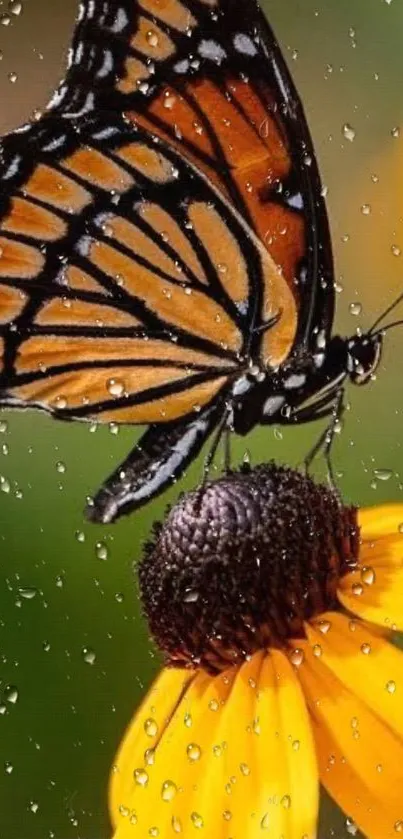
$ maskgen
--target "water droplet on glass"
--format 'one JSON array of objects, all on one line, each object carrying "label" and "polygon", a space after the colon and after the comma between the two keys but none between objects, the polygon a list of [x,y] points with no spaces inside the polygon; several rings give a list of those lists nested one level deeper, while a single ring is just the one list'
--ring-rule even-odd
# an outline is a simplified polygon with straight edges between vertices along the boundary
[{"label": "water droplet on glass", "polygon": [[374,569],[369,566],[365,566],[361,569],[361,573],[360,575],[362,582],[369,586],[373,585],[376,579],[376,575]]},{"label": "water droplet on glass", "polygon": [[189,761],[194,762],[198,761],[201,757],[202,752],[200,746],[194,743],[192,743],[188,745],[186,750]]},{"label": "water droplet on glass", "polygon": [[204,822],[202,816],[196,812],[192,812],[191,817],[191,821],[195,828],[199,829],[203,828],[204,824]]},{"label": "water droplet on glass", "polygon": [[144,725],[144,729],[146,734],[150,737],[154,737],[157,735],[158,731],[158,725],[154,718],[149,718],[145,721]]},{"label": "water droplet on glass", "polygon": [[17,687],[9,685],[5,687],[4,694],[4,699],[11,704],[16,704],[18,700],[19,696],[19,692]]},{"label": "water droplet on glass", "polygon": [[93,665],[95,662],[96,658],[96,654],[94,650],[88,647],[84,647],[82,651],[83,660],[88,664]]},{"label": "water droplet on glass", "polygon": [[353,142],[355,138],[356,134],[355,130],[349,123],[345,123],[342,128],[342,132],[344,136],[348,141]]},{"label": "water droplet on glass", "polygon": [[148,785],[149,777],[145,769],[141,768],[142,769],[138,769],[134,770],[134,777],[135,783],[139,786],[144,788]]},{"label": "water droplet on glass", "polygon": [[161,792],[161,796],[164,801],[169,802],[173,800],[176,795],[177,791],[177,785],[172,781],[168,780],[163,783]]},{"label": "water droplet on glass", "polygon": [[295,667],[300,667],[304,660],[304,654],[303,650],[299,648],[296,648],[291,652],[289,657],[291,662]]},{"label": "water droplet on glass", "polygon": [[107,560],[108,558],[108,549],[104,542],[97,542],[95,548],[95,553],[97,558],[101,560]]}]

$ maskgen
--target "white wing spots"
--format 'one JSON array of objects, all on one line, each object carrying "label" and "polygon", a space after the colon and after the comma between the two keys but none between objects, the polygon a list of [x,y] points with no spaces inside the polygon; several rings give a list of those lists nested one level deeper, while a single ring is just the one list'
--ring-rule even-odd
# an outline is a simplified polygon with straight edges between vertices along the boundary
[{"label": "white wing spots", "polygon": [[198,53],[204,58],[213,61],[217,64],[221,64],[221,63],[226,57],[226,53],[220,44],[215,41],[211,39],[203,39],[198,48]]},{"label": "white wing spots", "polygon": [[232,391],[232,395],[236,397],[240,397],[244,395],[249,392],[254,385],[252,383],[246,376],[242,376],[237,380],[233,386]]},{"label": "white wing spots", "polygon": [[95,13],[95,0],[88,0],[87,11],[87,18],[88,20],[93,18]]},{"label": "white wing spots", "polygon": [[234,37],[233,41],[235,49],[240,53],[246,55],[251,56],[255,56],[258,52],[257,48],[255,44],[249,36],[242,33],[237,33]]},{"label": "white wing spots", "polygon": [[112,72],[113,68],[113,58],[112,54],[110,50],[106,50],[104,54],[103,61],[101,66],[95,75],[99,78],[103,78],[107,76]]},{"label": "white wing spots", "polygon": [[22,158],[21,159],[21,155],[15,155],[13,159],[8,167],[2,175],[2,180],[8,180],[14,177],[18,173]]},{"label": "white wing spots", "polygon": [[79,23],[84,19],[85,11],[85,6],[83,2],[82,1],[79,5],[77,18],[77,22]]},{"label": "white wing spots", "polygon": [[80,63],[83,57],[84,51],[84,42],[80,41],[76,49],[74,56],[74,62],[76,65]]},{"label": "white wing spots", "polygon": [[281,395],[276,395],[268,398],[263,406],[263,412],[264,416],[272,416],[276,414],[283,406],[285,402],[285,397]]},{"label": "white wing spots", "polygon": [[115,20],[111,28],[111,32],[118,33],[123,31],[129,22],[128,17],[124,9],[121,6],[116,13]]},{"label": "white wing spots", "polygon": [[93,243],[93,239],[89,236],[82,236],[77,242],[75,247],[77,252],[83,257],[89,257]]},{"label": "white wing spots", "polygon": [[41,148],[46,152],[51,152],[59,148],[63,147],[66,141],[66,135],[62,135],[56,138],[55,138]]},{"label": "white wing spots", "polygon": [[95,100],[94,93],[90,92],[87,96],[81,108],[77,111],[73,113],[69,114],[69,116],[74,117],[79,117],[89,112],[90,111],[94,110]]},{"label": "white wing spots", "polygon": [[298,389],[304,385],[306,381],[306,374],[291,374],[284,382],[284,388],[288,390]]},{"label": "white wing spots", "polygon": [[54,93],[47,105],[45,109],[49,109],[54,107],[58,107],[63,101],[67,93],[67,85],[61,85]]},{"label": "white wing spots", "polygon": [[121,132],[117,127],[112,126],[108,126],[98,131],[92,133],[93,139],[98,140],[102,140],[109,139],[115,136]]},{"label": "white wing spots", "polygon": [[179,74],[185,74],[188,72],[189,68],[189,59],[185,59],[178,62],[174,65],[174,70]]}]

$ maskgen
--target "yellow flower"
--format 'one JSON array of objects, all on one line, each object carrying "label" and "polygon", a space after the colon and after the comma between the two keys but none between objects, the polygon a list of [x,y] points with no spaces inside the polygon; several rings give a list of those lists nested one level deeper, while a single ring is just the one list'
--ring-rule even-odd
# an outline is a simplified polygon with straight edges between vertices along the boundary
[{"label": "yellow flower", "polygon": [[395,839],[403,830],[403,653],[389,642],[393,630],[403,628],[403,505],[376,507],[358,512],[342,506],[329,491],[297,473],[270,465],[245,473],[236,473],[182,498],[148,548],[139,577],[152,632],[172,664],[163,669],[124,735],[110,779],[110,807],[115,839],[204,835],[210,839],[314,839],[317,827],[319,782],[369,839]]}]

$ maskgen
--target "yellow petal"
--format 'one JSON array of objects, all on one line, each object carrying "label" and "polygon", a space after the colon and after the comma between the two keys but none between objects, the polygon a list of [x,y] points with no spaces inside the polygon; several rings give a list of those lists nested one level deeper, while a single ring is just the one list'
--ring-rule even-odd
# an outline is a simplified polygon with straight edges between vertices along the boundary
[{"label": "yellow petal", "polygon": [[[345,686],[328,666],[328,651],[325,643],[323,654],[318,656],[318,640],[316,636],[303,644],[305,658],[298,672],[310,712],[317,746],[321,780],[331,795],[364,832],[368,839],[388,839],[398,834],[403,816],[403,803],[401,793],[403,778],[403,742],[379,716],[361,699]],[[328,634],[334,633],[334,643],[336,647],[338,634],[334,626],[334,615],[327,615],[325,619],[333,622]],[[369,667],[376,667],[376,658],[372,663],[368,654]]]},{"label": "yellow petal", "polygon": [[[306,625],[307,638],[315,652],[319,646],[322,653],[320,659],[352,694],[361,700],[396,733],[403,738],[403,653],[391,644],[372,626],[338,613],[328,613],[321,616],[322,622],[314,622]],[[331,624],[329,631],[324,634],[320,631],[324,619]]]},{"label": "yellow petal", "polygon": [[[300,839],[303,835],[314,838],[317,814],[318,780],[312,735],[301,690],[289,662],[278,652],[272,656],[261,651],[239,668],[233,668],[213,678],[199,673],[189,684],[156,745],[154,764],[147,767],[147,777],[141,776],[137,785],[133,776],[135,761],[125,761],[125,770],[128,780],[124,805],[126,814],[118,822],[115,839],[130,839],[133,829],[130,819],[134,816],[141,835],[167,837],[176,833],[185,839],[195,836],[195,829],[214,839],[278,837],[283,835],[290,839]],[[139,748],[134,744],[137,760]]]},{"label": "yellow petal", "polygon": [[146,762],[145,753],[149,750],[150,758],[172,713],[183,695],[187,685],[193,680],[194,674],[185,670],[170,668],[165,668],[158,676],[129,725],[124,735],[115,758],[110,777],[109,792],[109,805],[110,815],[113,827],[123,818],[130,820],[129,798],[133,785],[133,773],[136,768],[143,767]]},{"label": "yellow petal", "polygon": [[360,548],[360,566],[354,571],[347,574],[340,580],[338,588],[338,597],[343,606],[366,620],[376,623],[387,629],[403,629],[403,534],[398,529],[402,524],[403,506],[395,505],[362,512],[361,516],[364,520],[361,531],[362,541]]},{"label": "yellow petal", "polygon": [[367,540],[376,539],[382,536],[396,534],[400,525],[403,523],[403,505],[399,504],[387,504],[366,508],[359,510],[358,515],[358,520],[361,530],[361,537]]}]

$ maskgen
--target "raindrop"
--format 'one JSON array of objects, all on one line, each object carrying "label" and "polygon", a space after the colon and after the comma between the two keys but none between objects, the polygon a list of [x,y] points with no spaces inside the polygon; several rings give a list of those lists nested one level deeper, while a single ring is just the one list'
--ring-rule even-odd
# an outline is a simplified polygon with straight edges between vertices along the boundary
[{"label": "raindrop", "polygon": [[398,126],[394,126],[396,127],[392,128],[391,133],[392,137],[396,139],[399,138],[400,134],[400,129]]},{"label": "raindrop", "polygon": [[197,602],[199,598],[199,593],[196,591],[189,588],[185,590],[185,593],[183,598],[183,602],[186,603],[190,603]]},{"label": "raindrop", "polygon": [[364,655],[369,655],[371,651],[371,645],[368,643],[363,643],[361,646],[361,650]]},{"label": "raindrop", "polygon": [[403,820],[399,820],[395,822],[394,827],[394,831],[402,833],[403,831]]},{"label": "raindrop", "polygon": [[150,748],[146,750],[144,754],[144,758],[146,765],[150,766],[154,765],[155,761],[155,749],[151,748]]},{"label": "raindrop", "polygon": [[298,740],[294,740],[292,743],[292,747],[294,751],[299,751],[300,747],[300,741]]},{"label": "raindrop", "polygon": [[220,757],[222,754],[222,747],[219,745],[214,745],[213,748],[213,755],[216,757]]},{"label": "raindrop", "polygon": [[30,811],[35,814],[38,812],[39,808],[39,806],[37,802],[33,801],[31,801],[29,807]]},{"label": "raindrop", "polygon": [[250,774],[250,767],[245,763],[241,763],[240,765],[240,769],[241,773],[245,776],[249,776]]},{"label": "raindrop", "polygon": [[108,558],[108,549],[104,542],[97,542],[95,548],[95,553],[97,558],[101,560],[107,560]]},{"label": "raindrop", "polygon": [[149,829],[149,835],[153,837],[157,837],[161,834],[159,834],[159,830],[158,828],[154,826]]},{"label": "raindrop", "polygon": [[281,800],[281,805],[282,805],[284,809],[290,809],[291,805],[291,797],[288,795],[284,795]]},{"label": "raindrop", "polygon": [[112,378],[106,382],[107,389],[110,394],[115,397],[120,397],[124,394],[125,390],[125,386],[124,382],[118,379]]},{"label": "raindrop", "polygon": [[0,433],[6,433],[8,430],[8,422],[6,421],[0,421]]},{"label": "raindrop", "polygon": [[198,761],[201,757],[202,752],[200,747],[198,744],[192,743],[188,745],[186,750],[188,758],[190,762],[194,762]]},{"label": "raindrop", "polygon": [[9,495],[11,488],[10,482],[4,476],[0,475],[0,490],[5,493]]},{"label": "raindrop", "polygon": [[157,47],[159,43],[159,41],[158,36],[156,32],[152,30],[149,30],[146,35],[147,40],[148,44],[152,47]]},{"label": "raindrop", "polygon": [[17,73],[14,71],[10,71],[8,74],[8,78],[10,82],[14,84],[17,81],[18,77]]},{"label": "raindrop", "polygon": [[327,634],[331,628],[331,622],[328,620],[323,620],[319,621],[318,626],[319,631],[323,634]]},{"label": "raindrop", "polygon": [[191,817],[190,816],[192,823],[193,824],[195,828],[199,829],[203,828],[204,824],[204,822],[202,816],[196,812],[192,812]]},{"label": "raindrop", "polygon": [[296,667],[300,667],[304,660],[304,654],[303,650],[299,648],[295,648],[291,653],[290,656],[290,660],[292,664]]},{"label": "raindrop", "polygon": [[144,729],[146,734],[150,737],[154,737],[157,735],[158,731],[158,725],[156,721],[152,718],[148,718],[145,722],[144,725]]},{"label": "raindrop", "polygon": [[76,540],[81,543],[83,543],[85,540],[85,536],[84,532],[80,531],[76,531],[75,536]]},{"label": "raindrop", "polygon": [[389,480],[393,475],[393,470],[389,469],[374,469],[373,472],[374,476],[377,480],[384,481],[384,482]]},{"label": "raindrop", "polygon": [[96,658],[96,654],[94,650],[88,647],[83,647],[82,652],[83,660],[88,664],[93,665],[95,662]]},{"label": "raindrop", "polygon": [[351,303],[349,307],[349,311],[351,315],[355,316],[359,316],[362,312],[362,304],[357,302],[358,303]]},{"label": "raindrop", "polygon": [[400,247],[394,244],[391,247],[392,254],[397,257],[401,255],[401,251]]},{"label": "raindrop", "polygon": [[144,788],[148,785],[149,777],[147,773],[144,769],[136,769],[133,774],[134,774],[134,779],[137,785]]},{"label": "raindrop", "polygon": [[392,695],[395,693],[396,689],[396,684],[394,680],[389,680],[386,684],[386,689],[388,693]]},{"label": "raindrop", "polygon": [[7,775],[12,773],[14,768],[12,764],[10,762],[6,761],[4,765],[4,769]]},{"label": "raindrop", "polygon": [[353,142],[355,138],[356,134],[355,130],[349,123],[345,123],[342,128],[342,132],[344,136],[348,141]]},{"label": "raindrop", "polygon": [[263,817],[261,821],[260,826],[262,830],[268,830],[270,826],[270,818],[268,813],[266,813]]},{"label": "raindrop", "polygon": [[210,710],[215,712],[219,710],[219,702],[215,699],[211,699],[209,702],[208,706]]},{"label": "raindrop", "polygon": [[56,464],[56,469],[58,473],[63,474],[66,472],[66,466],[64,462],[60,461],[59,460]]},{"label": "raindrop", "polygon": [[173,816],[171,822],[172,828],[174,832],[178,834],[182,832],[182,824],[180,820],[180,819],[175,816]]},{"label": "raindrop", "polygon": [[362,582],[369,586],[373,585],[376,579],[376,575],[374,569],[368,566],[364,566],[361,570],[361,574],[360,574]]},{"label": "raindrop", "polygon": [[184,723],[186,727],[190,728],[192,725],[192,717],[190,713],[186,713],[184,717]]},{"label": "raindrop", "polygon": [[353,819],[347,817],[346,822],[346,829],[348,834],[354,836],[358,833],[358,828]]},{"label": "raindrop", "polygon": [[18,700],[19,696],[19,692],[17,688],[18,687],[7,685],[4,691],[4,699],[11,704],[16,704]]},{"label": "raindrop", "polygon": [[135,812],[132,812],[130,816],[130,817],[129,821],[131,825],[136,825],[138,821],[138,820],[137,816]]},{"label": "raindrop", "polygon": [[319,644],[315,644],[312,649],[313,653],[314,656],[318,658],[321,657],[323,651],[321,645]]},{"label": "raindrop", "polygon": [[363,586],[362,585],[358,583],[354,583],[352,586],[352,591],[355,596],[360,596],[363,594],[364,590]]},{"label": "raindrop", "polygon": [[164,801],[169,802],[173,800],[176,795],[177,791],[177,785],[172,781],[168,780],[163,783],[161,792],[161,796]]},{"label": "raindrop", "polygon": [[231,811],[227,810],[224,810],[223,815],[223,817],[225,821],[229,821],[232,819],[232,815]]},{"label": "raindrop", "polygon": [[23,7],[22,3],[15,0],[15,2],[10,2],[9,5],[9,10],[13,15],[18,16],[21,14]]},{"label": "raindrop", "polygon": [[37,589],[32,587],[20,587],[19,589],[18,587],[18,592],[21,597],[26,600],[31,600],[35,597],[37,593]]},{"label": "raindrop", "polygon": [[364,203],[361,207],[361,211],[363,215],[370,215],[372,209],[370,204],[368,204]]}]

